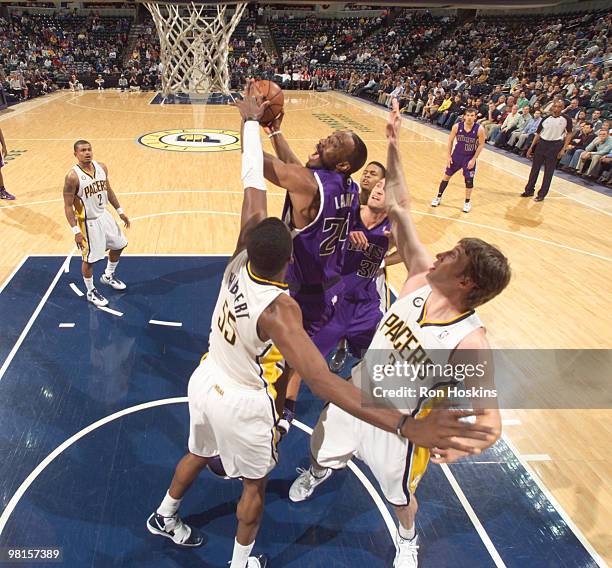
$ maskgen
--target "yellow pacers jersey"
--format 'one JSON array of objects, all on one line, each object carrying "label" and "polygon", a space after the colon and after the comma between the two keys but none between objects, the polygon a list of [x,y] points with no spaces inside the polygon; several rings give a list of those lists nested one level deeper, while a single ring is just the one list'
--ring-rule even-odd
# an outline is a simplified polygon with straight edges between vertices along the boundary
[{"label": "yellow pacers jersey", "polygon": [[[431,292],[431,287],[426,285],[393,303],[383,316],[371,343],[363,362],[353,369],[353,381],[359,385],[371,380],[371,371],[378,365],[393,365],[406,363],[412,366],[425,365],[445,365],[451,353],[466,336],[484,325],[473,310],[464,313],[448,321],[431,321],[427,315],[427,300]],[[417,382],[418,386],[432,388],[436,385],[439,378],[433,373],[428,373]],[[395,401],[402,405],[402,410],[406,411],[406,404],[417,398],[410,397]]]},{"label": "yellow pacers jersey", "polygon": [[72,168],[77,174],[79,181],[79,188],[76,195],[80,200],[75,200],[75,207],[78,216],[84,220],[89,220],[98,218],[105,212],[108,201],[106,174],[102,167],[97,162],[92,161],[94,172],[93,176],[89,173],[85,171],[77,164]]},{"label": "yellow pacers jersey", "polygon": [[275,383],[283,372],[285,363],[283,357],[270,340],[262,341],[257,334],[257,324],[260,314],[281,294],[287,293],[287,284],[274,282],[258,277],[252,270],[245,250],[230,261],[225,271],[212,320],[208,356],[202,361],[202,365],[213,365],[229,380],[244,388],[251,389],[267,389],[272,396],[276,396]]}]

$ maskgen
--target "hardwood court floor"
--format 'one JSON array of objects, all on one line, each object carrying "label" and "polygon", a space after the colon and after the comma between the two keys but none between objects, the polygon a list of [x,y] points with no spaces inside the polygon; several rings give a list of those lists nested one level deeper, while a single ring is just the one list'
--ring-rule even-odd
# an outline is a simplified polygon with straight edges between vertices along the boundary
[{"label": "hardwood court floor", "polygon": [[[149,132],[196,128],[239,130],[238,112],[228,106],[149,106],[150,94],[109,92],[76,94],[64,92],[14,107],[0,116],[0,126],[14,157],[3,170],[7,188],[19,197],[16,202],[0,204],[0,282],[4,282],[26,254],[70,254],[73,242],[64,217],[61,192],[64,176],[73,163],[72,143],[81,137],[93,143],[94,158],[108,164],[111,182],[133,224],[129,234],[129,253],[229,253],[235,244],[241,200],[240,151],[200,153],[167,151],[146,147],[137,140]],[[611,348],[612,204],[609,198],[556,176],[549,196],[543,204],[519,198],[529,171],[527,166],[499,153],[485,150],[479,162],[471,214],[461,213],[463,185],[460,175],[452,179],[441,207],[429,208],[445,163],[446,133],[407,119],[402,142],[406,174],[413,197],[413,210],[421,237],[434,253],[449,249],[463,236],[476,236],[498,244],[511,260],[514,274],[507,292],[479,310],[494,347],[510,349],[607,349]],[[612,546],[606,519],[612,506],[611,468],[612,414],[609,410],[522,410],[503,413],[508,423],[503,432],[524,455],[534,456],[531,466],[599,553],[610,561]],[[299,157],[311,153],[314,141],[338,128],[353,128],[368,144],[369,158],[385,162],[384,111],[343,95],[287,92],[284,132]],[[284,192],[271,187],[269,203],[271,213],[279,215]],[[391,283],[398,288],[406,274],[402,267],[391,269]]]}]

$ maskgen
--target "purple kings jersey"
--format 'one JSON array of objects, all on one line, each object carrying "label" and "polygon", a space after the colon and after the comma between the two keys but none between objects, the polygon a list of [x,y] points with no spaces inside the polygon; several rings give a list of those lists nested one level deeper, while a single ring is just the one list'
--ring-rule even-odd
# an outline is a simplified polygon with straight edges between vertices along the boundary
[{"label": "purple kings jersey", "polygon": [[367,301],[380,302],[379,292],[376,283],[376,277],[389,246],[389,239],[384,233],[391,230],[391,224],[386,218],[379,224],[371,229],[367,229],[359,215],[352,231],[363,231],[368,241],[368,246],[366,250],[356,249],[348,240],[345,251],[345,259],[342,271],[344,287],[344,298],[351,301]]},{"label": "purple kings jersey", "polygon": [[464,122],[460,122],[455,139],[455,145],[452,154],[453,159],[457,158],[470,160],[474,155],[478,146],[478,133],[480,126],[477,122],[472,127],[471,131],[467,132],[464,126]]},{"label": "purple kings jersey", "polygon": [[312,222],[302,229],[294,228],[291,217],[292,207],[289,195],[287,194],[283,211],[283,219],[291,229],[293,237],[293,252],[294,262],[289,265],[286,278],[292,290],[300,285],[314,285],[331,284],[334,279],[340,279],[344,258],[344,243],[358,216],[359,210],[359,187],[353,180],[338,173],[326,170],[313,170],[319,189],[320,202],[318,214]]}]

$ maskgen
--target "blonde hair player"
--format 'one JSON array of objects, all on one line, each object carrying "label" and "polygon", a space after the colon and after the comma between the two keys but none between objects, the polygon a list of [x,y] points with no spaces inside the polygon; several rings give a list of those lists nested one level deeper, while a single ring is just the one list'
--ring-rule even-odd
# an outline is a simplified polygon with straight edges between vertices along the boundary
[{"label": "blonde hair player", "polygon": [[[462,239],[451,250],[438,254],[435,261],[419,239],[410,212],[410,200],[400,159],[398,138],[402,126],[398,102],[394,99],[387,126],[388,152],[385,202],[397,247],[409,274],[398,299],[382,317],[364,360],[379,357],[384,366],[413,360],[419,351],[429,359],[453,365],[475,359],[474,363],[491,360],[484,327],[473,309],[498,295],[510,281],[510,271],[507,260],[498,249],[478,239]],[[297,470],[301,473],[290,488],[289,497],[294,502],[303,501],[312,495],[316,487],[330,477],[334,469],[344,468],[354,455],[359,456],[370,468],[399,520],[394,568],[416,568],[418,564],[418,548],[415,521],[417,502],[414,494],[430,460],[430,449],[365,423],[331,403],[322,412],[311,438],[311,467],[306,470]],[[495,400],[490,400],[474,423],[495,430],[495,438],[477,443],[480,450],[489,447],[501,434],[501,421]],[[433,401],[425,396],[390,403],[403,405],[406,417],[425,418],[432,412]],[[434,448],[432,462],[454,461],[469,454],[461,451]],[[458,384],[454,377],[442,379],[426,376],[419,378],[419,385],[433,389],[449,382]],[[363,362],[353,369],[353,381],[365,385],[363,378],[368,378],[370,365]],[[482,381],[494,387],[491,368],[487,366]],[[472,400],[475,407],[482,402]]]},{"label": "blonde hair player", "polygon": [[78,140],[73,146],[74,154],[78,161],[68,173],[65,178],[63,193],[65,214],[74,236],[75,242],[83,256],[82,273],[87,292],[86,296],[88,301],[99,307],[108,306],[108,301],[95,287],[93,281],[93,264],[103,259],[107,250],[109,251],[107,266],[99,282],[118,290],[125,290],[127,285],[114,275],[122,252],[129,242],[107,209],[107,203],[111,203],[124,223],[126,228],[130,228],[130,223],[109,183],[107,166],[93,160],[92,146],[88,141]]}]

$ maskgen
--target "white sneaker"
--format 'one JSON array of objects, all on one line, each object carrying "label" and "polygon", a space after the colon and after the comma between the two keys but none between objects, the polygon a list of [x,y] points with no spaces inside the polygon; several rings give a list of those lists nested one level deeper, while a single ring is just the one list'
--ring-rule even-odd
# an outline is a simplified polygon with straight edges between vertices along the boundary
[{"label": "white sneaker", "polygon": [[471,202],[466,202],[464,203],[463,212],[465,213],[469,213],[471,209]]},{"label": "white sneaker", "polygon": [[431,204],[432,207],[436,207],[440,205],[441,201],[441,197],[436,196],[432,201]]},{"label": "white sneaker", "polygon": [[268,564],[268,560],[266,556],[262,555],[252,556],[248,558],[247,564],[246,568],[267,568]]},{"label": "white sneaker", "polygon": [[105,272],[100,278],[100,282],[110,286],[116,290],[125,290],[127,287],[125,283],[115,277],[114,273],[108,277]]},{"label": "white sneaker", "polygon": [[108,305],[108,300],[98,292],[96,288],[94,288],[87,293],[87,300],[92,303],[97,307],[104,307]]},{"label": "white sneaker", "polygon": [[146,526],[150,533],[168,538],[176,544],[183,547],[195,547],[200,546],[204,543],[204,538],[201,533],[183,522],[181,518],[176,515],[169,517],[165,517],[155,512],[147,520]]},{"label": "white sneaker", "polygon": [[397,538],[397,550],[393,565],[393,568],[418,568],[418,536],[415,536],[412,540],[403,539],[398,533]]},{"label": "white sneaker", "polygon": [[323,476],[319,478],[312,475],[310,468],[307,469],[297,468],[297,472],[300,474],[290,487],[289,493],[289,497],[292,502],[300,502],[309,498],[313,493],[316,487],[329,478],[332,474],[332,470],[328,468]]}]

